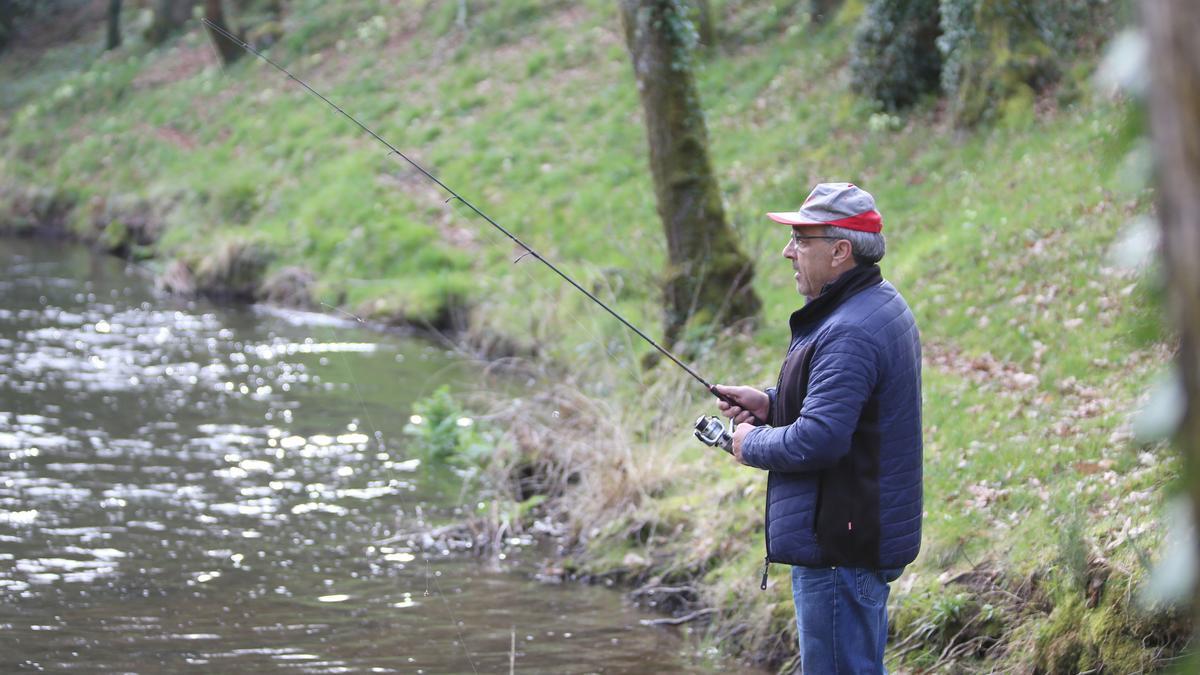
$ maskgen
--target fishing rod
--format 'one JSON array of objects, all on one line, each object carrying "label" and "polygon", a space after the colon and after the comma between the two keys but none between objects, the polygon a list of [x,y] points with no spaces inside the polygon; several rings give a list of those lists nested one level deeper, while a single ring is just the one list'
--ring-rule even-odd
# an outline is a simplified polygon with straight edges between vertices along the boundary
[{"label": "fishing rod", "polygon": [[[703,385],[709,393],[731,405],[740,406],[738,402],[717,391],[716,387],[662,346],[570,277],[515,235],[393,145],[308,84],[241,39],[206,18],[201,18],[202,23],[210,30],[223,36],[285,75],[349,120],[437,185],[452,196],[447,201],[457,200],[524,250],[522,256],[531,255],[611,315]],[[731,419],[728,430],[717,416],[700,415],[694,426],[694,434],[703,443],[732,453],[732,432],[735,425]],[[750,413],[752,419],[760,425],[763,421]]]}]

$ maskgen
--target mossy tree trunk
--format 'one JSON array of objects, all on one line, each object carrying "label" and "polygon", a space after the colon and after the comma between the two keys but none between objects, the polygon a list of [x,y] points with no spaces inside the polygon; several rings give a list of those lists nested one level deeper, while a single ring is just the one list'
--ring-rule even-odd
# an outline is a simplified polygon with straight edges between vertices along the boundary
[{"label": "mossy tree trunk", "polygon": [[1040,25],[1033,0],[945,0],[941,5],[943,34],[938,43],[944,59],[942,87],[951,100],[953,113],[958,126],[969,127],[994,118],[1020,114],[1022,109],[1032,112],[1035,95],[1058,77],[1055,50],[1045,36],[1056,27]]},{"label": "mossy tree trunk", "polygon": [[691,66],[695,32],[686,17],[687,7],[681,0],[620,0],[620,11],[645,117],[651,168],[657,200],[657,209],[665,232],[669,257],[665,285],[666,341],[673,344],[689,321],[696,324],[744,320],[756,316],[761,304],[751,286],[754,266],[738,246],[737,236],[726,221],[720,191],[709,160],[706,126]]},{"label": "mossy tree trunk", "polygon": [[[209,34],[224,66],[229,65],[241,57],[245,52],[240,46],[228,38],[214,30],[210,29]],[[238,34],[228,23],[225,16],[222,0],[205,0],[204,7],[205,19],[231,34]]]},{"label": "mossy tree trunk", "polygon": [[712,49],[716,44],[716,32],[711,4],[709,0],[692,0],[696,19],[696,27],[700,45],[707,49]]},{"label": "mossy tree trunk", "polygon": [[[1171,313],[1181,335],[1177,359],[1185,391],[1185,414],[1177,435],[1177,443],[1185,458],[1186,485],[1191,498],[1193,523],[1200,523],[1200,39],[1200,4],[1192,0],[1142,0],[1141,7],[1149,43],[1151,68],[1150,121],[1158,159],[1159,207]],[[1194,587],[1193,608],[1200,627],[1200,587]]]},{"label": "mossy tree trunk", "polygon": [[107,17],[107,27],[106,50],[110,50],[118,48],[121,44],[120,19],[122,0],[110,0]]},{"label": "mossy tree trunk", "polygon": [[21,13],[26,10],[26,3],[19,0],[0,0],[0,51],[4,50],[11,41],[16,21]]},{"label": "mossy tree trunk", "polygon": [[821,25],[830,21],[842,6],[844,0],[810,0],[809,12],[812,23],[817,25]]},{"label": "mossy tree trunk", "polygon": [[1110,35],[1119,4],[1102,0],[1072,0],[1068,2],[1047,2],[1043,0],[940,0],[942,36],[936,42],[943,58],[942,89],[949,99],[958,126],[968,127],[997,118],[1015,120],[1032,116],[1035,97],[1060,79],[1060,65],[1076,54],[1082,37],[1093,34]]}]

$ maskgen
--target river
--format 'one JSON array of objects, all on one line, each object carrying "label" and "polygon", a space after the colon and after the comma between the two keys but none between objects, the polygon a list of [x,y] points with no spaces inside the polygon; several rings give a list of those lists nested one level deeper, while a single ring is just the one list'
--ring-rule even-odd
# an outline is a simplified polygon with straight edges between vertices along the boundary
[{"label": "river", "polygon": [[413,403],[442,382],[469,387],[478,366],[427,342],[376,332],[330,317],[181,300],[156,294],[146,275],[119,261],[64,243],[0,238],[0,671],[25,670],[125,672],[384,672],[429,673],[509,672],[511,658],[517,672],[693,672],[720,669],[676,629],[641,624],[652,616],[631,606],[612,588],[540,583],[534,575],[543,555],[532,540],[519,541],[505,560],[389,543],[397,533],[420,531],[455,520],[462,503],[471,503],[458,474],[445,467],[422,465],[406,452],[404,431]]}]

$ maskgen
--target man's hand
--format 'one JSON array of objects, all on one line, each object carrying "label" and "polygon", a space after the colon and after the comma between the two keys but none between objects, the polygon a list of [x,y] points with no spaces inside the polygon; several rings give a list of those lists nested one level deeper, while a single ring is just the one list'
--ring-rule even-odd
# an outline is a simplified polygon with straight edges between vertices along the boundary
[{"label": "man's hand", "polygon": [[735,459],[740,463],[745,464],[742,455],[742,446],[745,436],[756,427],[748,423],[742,423],[737,425],[734,431],[732,441],[732,453]]},{"label": "man's hand", "polygon": [[751,387],[741,386],[714,385],[715,391],[733,401],[733,405],[725,400],[719,400],[717,405],[722,415],[733,420],[735,424],[750,422],[753,415],[763,424],[767,421],[770,402],[768,395],[764,392]]}]

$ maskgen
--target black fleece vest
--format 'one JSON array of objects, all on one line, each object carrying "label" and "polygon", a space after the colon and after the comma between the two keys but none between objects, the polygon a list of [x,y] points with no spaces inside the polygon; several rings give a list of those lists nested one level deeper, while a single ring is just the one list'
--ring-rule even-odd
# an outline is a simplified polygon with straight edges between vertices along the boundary
[{"label": "black fleece vest", "polygon": [[[819,485],[814,519],[817,541],[822,553],[822,565],[878,568],[880,537],[878,400],[872,395],[867,400],[852,438],[849,452],[835,465],[819,472]],[[879,284],[883,279],[877,265],[860,265],[846,272],[824,289],[823,293],[792,314],[790,321],[792,336],[789,352],[782,365],[769,423],[773,427],[789,426],[800,417],[808,386],[814,352],[813,341],[802,339],[845,300],[863,290]]]}]

